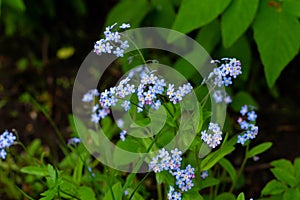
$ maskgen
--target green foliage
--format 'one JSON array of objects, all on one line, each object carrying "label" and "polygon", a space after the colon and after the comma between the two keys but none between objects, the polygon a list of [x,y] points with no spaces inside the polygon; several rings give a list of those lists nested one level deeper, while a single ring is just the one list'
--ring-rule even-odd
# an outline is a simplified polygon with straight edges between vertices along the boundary
[{"label": "green foliage", "polygon": [[274,168],[271,169],[271,171],[275,177],[277,179],[274,179],[268,182],[261,192],[262,196],[269,196],[273,198],[280,197],[285,200],[290,199],[299,199],[300,197],[300,187],[299,170],[299,163],[300,159],[296,158],[293,165],[290,160],[283,159],[272,161],[271,164]]},{"label": "green foliage", "polygon": [[[295,16],[291,15],[287,9],[281,8],[281,3],[278,7],[269,5],[267,0],[262,0],[260,6],[259,11],[256,17],[255,21],[253,25],[254,33],[254,38],[257,44],[261,59],[264,66],[265,73],[268,85],[272,87],[279,76],[281,72],[288,63],[299,53],[300,41],[300,28],[299,19]],[[285,2],[282,4],[289,4],[289,1]]]}]

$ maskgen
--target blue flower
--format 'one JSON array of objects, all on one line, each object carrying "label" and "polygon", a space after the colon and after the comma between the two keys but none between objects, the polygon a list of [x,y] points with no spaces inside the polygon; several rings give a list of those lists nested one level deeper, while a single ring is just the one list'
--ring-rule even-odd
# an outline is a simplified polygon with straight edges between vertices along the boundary
[{"label": "blue flower", "polygon": [[127,132],[126,130],[122,130],[120,133],[120,139],[124,142],[126,138]]},{"label": "blue flower", "polygon": [[130,109],[130,105],[131,105],[130,101],[126,100],[120,105],[125,109],[123,110],[128,111]]},{"label": "blue flower", "polygon": [[204,179],[208,177],[208,171],[206,170],[204,171],[202,171],[200,175],[201,178]]},{"label": "blue flower", "polygon": [[250,121],[255,121],[257,117],[256,113],[253,111],[247,113],[248,119]]},{"label": "blue flower", "polygon": [[80,143],[81,141],[81,139],[79,138],[74,137],[69,139],[68,140],[68,145],[75,145]]},{"label": "blue flower", "polygon": [[7,154],[5,150],[5,149],[11,147],[9,146],[13,145],[14,141],[16,140],[16,136],[12,133],[6,130],[0,135],[0,157],[3,159],[5,159]]}]

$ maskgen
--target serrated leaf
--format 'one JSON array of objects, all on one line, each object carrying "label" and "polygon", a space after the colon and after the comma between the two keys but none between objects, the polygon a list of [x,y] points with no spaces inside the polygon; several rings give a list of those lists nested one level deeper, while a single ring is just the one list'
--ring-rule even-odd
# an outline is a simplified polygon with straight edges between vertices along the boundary
[{"label": "serrated leaf", "polygon": [[205,158],[202,161],[200,165],[200,167],[201,171],[208,170],[216,164],[220,159],[224,157],[228,154],[232,152],[235,148],[232,146],[224,146],[222,147],[216,151],[211,153]]},{"label": "serrated leaf", "polygon": [[300,193],[299,188],[288,188],[284,194],[283,195],[283,200],[289,200],[296,199],[294,200],[298,199],[296,200],[300,199]]},{"label": "serrated leaf", "polygon": [[248,28],[252,22],[255,16],[258,7],[259,1],[257,0],[248,1],[242,0],[234,0],[229,6],[226,10],[222,16],[221,23],[221,27],[223,43],[224,47],[229,48],[241,35],[245,34],[244,33]]},{"label": "serrated leaf", "polygon": [[237,200],[245,200],[245,197],[243,192],[239,194],[237,198]]},{"label": "serrated leaf", "polygon": [[43,167],[31,166],[27,166],[20,169],[22,170],[19,170],[23,173],[34,175],[40,176],[44,176],[48,175],[48,170]]},{"label": "serrated leaf", "polygon": [[297,181],[295,177],[295,176],[292,175],[291,172],[285,171],[284,169],[278,168],[275,168],[271,169],[271,171],[277,179],[286,183],[292,187],[296,186],[297,185]]},{"label": "serrated leaf", "polygon": [[286,171],[290,172],[291,175],[294,175],[295,171],[295,169],[292,163],[291,162],[291,161],[284,159],[281,159],[273,161],[272,160],[271,165],[274,166],[276,168],[280,168]]},{"label": "serrated leaf", "polygon": [[297,17],[293,16],[281,9],[268,5],[269,0],[262,0],[260,4],[259,10],[253,25],[254,33],[254,38],[258,47],[259,52],[264,68],[267,83],[270,88],[274,85],[281,72],[294,57],[298,54],[300,45],[300,25],[299,21]]},{"label": "serrated leaf", "polygon": [[272,143],[270,142],[267,142],[260,144],[254,147],[250,150],[249,151],[247,155],[247,158],[250,158],[255,156],[266,151],[267,150],[272,146]]},{"label": "serrated leaf", "polygon": [[[209,23],[217,17],[227,6],[230,2],[232,0],[200,0],[202,1],[196,0],[183,0],[180,6],[179,11],[177,15],[174,23],[172,29],[179,31],[183,33],[188,33]],[[173,41],[175,38],[170,37],[169,40]]]},{"label": "serrated leaf", "polygon": [[[137,0],[139,1],[131,0],[124,0],[119,2],[110,10],[105,24],[108,26],[112,25],[117,22],[119,26],[122,22],[126,23],[130,23],[132,27],[137,27],[143,19],[146,14],[148,13],[151,8],[151,6],[148,1],[144,0]],[[134,5],[134,9],[132,9],[133,4]]]},{"label": "serrated leaf", "polygon": [[230,161],[225,158],[222,158],[219,162],[219,163],[228,173],[232,181],[233,180],[234,180],[236,176],[236,171],[234,167],[233,166]]},{"label": "serrated leaf", "polygon": [[199,31],[197,36],[196,37],[196,42],[197,40],[208,53],[212,53],[212,52],[216,46],[219,42],[221,38],[220,27],[220,23],[218,19],[215,19],[215,20],[205,26]]},{"label": "serrated leaf", "polygon": [[280,183],[279,181],[275,180],[271,180],[271,181],[267,183],[267,184],[263,189],[261,193],[263,194],[261,195],[275,195],[280,194],[285,190],[285,186]]}]

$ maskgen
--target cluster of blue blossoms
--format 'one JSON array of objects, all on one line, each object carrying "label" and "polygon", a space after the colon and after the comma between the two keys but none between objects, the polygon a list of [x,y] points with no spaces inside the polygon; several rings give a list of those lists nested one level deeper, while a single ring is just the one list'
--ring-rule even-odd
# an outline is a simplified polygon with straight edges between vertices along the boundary
[{"label": "cluster of blue blossoms", "polygon": [[[118,85],[104,91],[100,93],[97,89],[93,89],[89,91],[83,95],[82,101],[88,103],[96,103],[99,99],[99,104],[95,104],[92,108],[91,121],[95,123],[99,123],[101,119],[105,118],[110,112],[110,108],[117,105],[118,101],[125,111],[127,111],[130,109],[131,105],[130,99],[131,95],[136,95],[138,100],[137,105],[137,112],[141,112],[145,109],[159,109],[161,105],[162,96],[167,97],[170,102],[176,104],[182,100],[184,96],[191,92],[193,88],[190,83],[184,84],[175,89],[174,84],[166,84],[164,79],[161,79],[152,72],[144,72],[148,70],[145,70],[140,73],[140,79],[138,85],[130,84],[131,79],[128,77],[120,81]],[[123,142],[125,139],[125,134],[121,134],[120,137]]]},{"label": "cluster of blue blossoms", "polygon": [[[104,54],[106,53],[110,54],[112,53],[118,57],[123,57],[124,51],[125,50],[129,47],[128,41],[126,40],[121,40],[121,36],[119,32],[117,31],[112,31],[117,24],[116,22],[114,25],[106,27],[106,29],[104,32],[105,39],[101,39],[94,44],[94,52],[98,55]],[[125,29],[130,28],[130,24],[126,24],[124,23],[120,26],[118,27],[121,29]]]},{"label": "cluster of blue blossoms", "polygon": [[251,106],[244,105],[243,107],[242,105],[240,112],[242,116],[238,118],[237,122],[239,123],[241,129],[244,130],[244,134],[238,136],[238,140],[237,143],[243,144],[250,139],[254,139],[258,133],[258,126],[255,125],[257,115],[255,112],[253,107]]},{"label": "cluster of blue blossoms", "polygon": [[0,157],[3,159],[5,159],[7,154],[6,149],[7,148],[8,148],[13,144],[16,139],[16,137],[13,133],[9,132],[6,129],[0,136]]},{"label": "cluster of blue blossoms", "polygon": [[181,158],[182,152],[177,149],[171,150],[171,154],[163,148],[163,149],[159,150],[159,154],[155,157],[152,160],[149,165],[149,169],[154,171],[156,173],[166,170],[167,171],[173,176],[174,176],[176,180],[176,184],[179,190],[174,190],[176,189],[172,186],[171,185],[168,194],[168,199],[171,200],[180,200],[183,192],[190,190],[194,185],[192,180],[195,176],[194,172],[194,168],[189,165],[187,165],[185,169],[180,169],[182,157]]},{"label": "cluster of blue blossoms", "polygon": [[213,78],[213,83],[219,87],[223,86],[221,85],[227,86],[232,84],[232,77],[235,78],[242,73],[241,68],[241,62],[235,58],[223,58],[220,60],[212,60],[211,63],[215,63],[219,65],[218,67],[213,70],[213,72],[211,72],[208,78],[208,79]]},{"label": "cluster of blue blossoms", "polygon": [[206,143],[210,146],[208,147],[214,148],[220,144],[222,139],[222,132],[218,124],[216,123],[211,123],[213,122],[209,123],[208,131],[205,130],[201,132],[201,139]]},{"label": "cluster of blue blossoms", "polygon": [[[220,60],[212,60],[211,63],[213,64],[217,64],[218,66],[209,75],[207,79],[209,82],[215,86],[220,87],[223,85],[226,87],[232,84],[232,78],[236,78],[238,75],[242,74],[241,67],[241,62],[235,58],[223,58]],[[227,104],[231,103],[232,101],[230,97],[226,92],[222,92],[221,90],[215,90],[213,94],[213,97],[216,103],[220,103],[224,102]]]}]

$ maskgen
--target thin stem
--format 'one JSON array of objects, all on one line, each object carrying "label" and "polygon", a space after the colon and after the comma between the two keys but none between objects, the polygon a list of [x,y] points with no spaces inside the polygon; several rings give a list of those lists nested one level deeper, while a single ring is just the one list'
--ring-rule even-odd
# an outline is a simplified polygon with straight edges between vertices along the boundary
[{"label": "thin stem", "polygon": [[233,181],[230,189],[229,192],[232,193],[240,176],[244,169],[247,161],[248,157],[247,158],[249,147],[249,143],[246,145],[245,156],[241,165],[240,169],[239,169],[237,174],[234,180]]},{"label": "thin stem", "polygon": [[138,184],[137,186],[131,194],[129,198],[129,200],[131,200],[133,197],[135,193],[146,179],[149,175],[150,173],[149,171]]},{"label": "thin stem", "polygon": [[156,184],[157,186],[158,200],[163,200],[162,190],[161,185],[162,184]]}]

